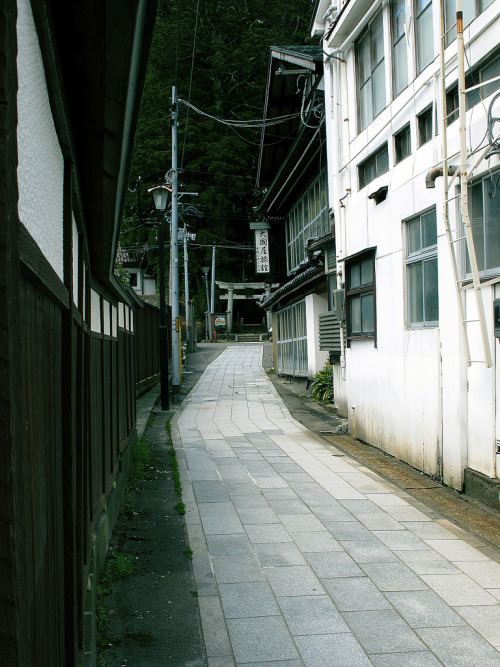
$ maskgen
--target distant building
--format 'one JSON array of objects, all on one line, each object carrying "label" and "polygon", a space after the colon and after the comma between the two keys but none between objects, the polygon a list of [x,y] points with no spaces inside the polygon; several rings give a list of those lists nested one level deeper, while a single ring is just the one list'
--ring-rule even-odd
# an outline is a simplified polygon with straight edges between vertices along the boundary
[{"label": "distant building", "polygon": [[336,284],[335,242],[328,202],[327,185],[323,58],[321,48],[314,46],[299,47],[275,47],[271,50],[264,116],[267,127],[263,130],[258,173],[258,186],[267,188],[257,211],[268,229],[270,270],[267,279],[268,283],[278,283],[280,287],[264,298],[261,305],[271,316],[276,373],[310,379],[323,367],[329,356],[326,348],[320,349],[320,315],[327,313],[331,306],[331,293]]}]

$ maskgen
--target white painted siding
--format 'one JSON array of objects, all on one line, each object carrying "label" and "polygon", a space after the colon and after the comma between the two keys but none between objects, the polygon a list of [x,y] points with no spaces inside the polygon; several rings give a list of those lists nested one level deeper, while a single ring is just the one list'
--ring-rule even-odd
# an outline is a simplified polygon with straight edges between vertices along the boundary
[{"label": "white painted siding", "polygon": [[53,120],[45,79],[44,67],[29,0],[19,0],[17,25],[18,37],[18,127],[17,131],[18,149],[19,217],[59,277],[63,280],[63,158]]}]

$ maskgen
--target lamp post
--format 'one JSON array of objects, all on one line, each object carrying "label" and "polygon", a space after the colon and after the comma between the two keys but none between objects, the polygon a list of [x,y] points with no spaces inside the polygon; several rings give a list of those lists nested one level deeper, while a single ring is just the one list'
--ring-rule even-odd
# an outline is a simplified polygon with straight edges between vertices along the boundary
[{"label": "lamp post", "polygon": [[147,190],[152,196],[154,202],[155,208],[161,216],[161,221],[159,224],[159,277],[160,319],[159,335],[160,349],[160,372],[161,394],[161,410],[169,410],[168,379],[168,340],[165,295],[165,265],[164,256],[165,234],[165,214],[169,193],[172,191],[165,185],[160,185]]},{"label": "lamp post", "polygon": [[207,278],[210,267],[202,267],[203,274],[204,274],[206,290],[207,310],[208,336],[208,340],[211,341],[212,339],[212,328],[211,323],[210,304],[209,299],[208,282]]},{"label": "lamp post", "polygon": [[171,287],[172,299],[172,397],[174,405],[180,402],[180,387],[181,381],[180,358],[180,331],[179,308],[179,278],[178,255],[178,181],[177,158],[177,130],[178,106],[175,85],[172,90],[171,124],[172,132],[172,166],[171,170],[172,196],[171,237],[171,267],[172,283]]}]

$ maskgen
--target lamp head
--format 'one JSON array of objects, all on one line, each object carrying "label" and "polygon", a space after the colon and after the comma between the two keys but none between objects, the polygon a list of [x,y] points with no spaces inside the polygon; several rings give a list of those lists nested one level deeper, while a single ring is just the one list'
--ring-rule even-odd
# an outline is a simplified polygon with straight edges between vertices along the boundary
[{"label": "lamp head", "polygon": [[167,203],[168,199],[168,195],[172,192],[171,188],[165,185],[158,185],[148,189],[148,193],[150,193],[153,199],[154,205],[156,210],[161,212],[166,210]]}]

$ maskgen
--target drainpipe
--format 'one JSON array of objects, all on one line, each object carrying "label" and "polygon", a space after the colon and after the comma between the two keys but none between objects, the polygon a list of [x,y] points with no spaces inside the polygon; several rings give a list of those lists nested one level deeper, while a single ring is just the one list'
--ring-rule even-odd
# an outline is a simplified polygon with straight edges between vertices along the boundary
[{"label": "drainpipe", "polygon": [[[435,167],[429,171],[426,175],[425,180],[426,189],[435,188],[435,182],[436,178],[443,176],[443,167]],[[456,172],[457,168],[454,166],[448,166],[448,176],[454,176]]]}]

